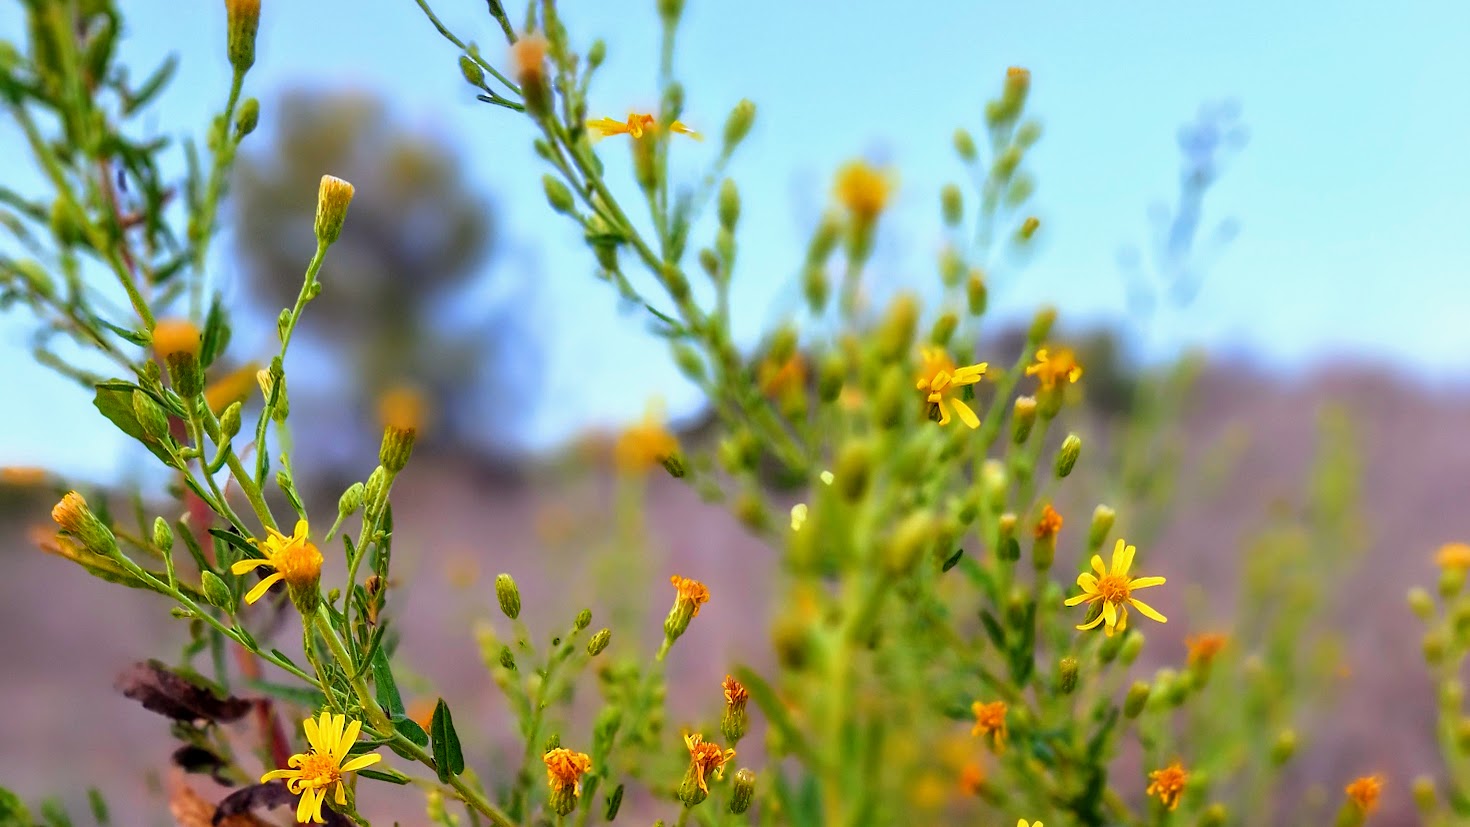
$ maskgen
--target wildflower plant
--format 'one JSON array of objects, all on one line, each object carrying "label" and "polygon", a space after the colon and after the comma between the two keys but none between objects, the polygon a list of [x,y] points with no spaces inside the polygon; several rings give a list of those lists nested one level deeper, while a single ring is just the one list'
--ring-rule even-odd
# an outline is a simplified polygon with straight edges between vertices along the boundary
[{"label": "wildflower plant", "polygon": [[[357,806],[359,784],[399,784],[439,824],[585,824],[615,820],[633,794],[668,824],[885,825],[974,819],[1024,825],[1261,824],[1246,813],[1275,780],[1256,768],[1289,761],[1303,687],[1270,682],[1304,673],[1292,639],[1313,607],[1323,545],[1346,546],[1352,492],[1319,485],[1308,530],[1265,535],[1269,576],[1247,572],[1252,598],[1281,597],[1277,626],[1201,633],[1149,680],[1134,674],[1149,635],[1129,613],[1167,622],[1135,593],[1154,586],[1162,606],[1182,606],[1166,549],[1152,542],[1167,501],[1167,470],[1144,474],[1098,450],[1079,405],[1088,380],[1082,357],[1056,339],[1054,309],[1038,310],[1018,347],[1003,353],[981,336],[990,286],[1041,234],[1028,155],[1042,131],[1027,110],[1031,73],[1015,67],[953,145],[968,186],[946,185],[938,197],[947,241],[935,264],[937,305],[872,292],[872,250],[899,179],[894,171],[852,160],[835,171],[832,200],[795,265],[806,306],[747,353],[733,337],[742,202],[732,171],[757,115],[751,101],[735,103],[722,125],[684,123],[687,93],[674,66],[683,0],[656,0],[662,39],[654,66],[658,111],[620,116],[628,103],[600,97],[594,80],[611,45],[574,42],[554,0],[533,0],[519,16],[489,0],[482,47],[447,28],[425,0],[414,2],[455,51],[462,77],[499,116],[533,123],[548,207],[583,232],[590,266],[616,299],[640,306],[686,377],[703,392],[717,421],[712,445],[680,445],[655,409],[614,444],[620,545],[648,542],[639,485],[660,468],[727,509],[778,555],[770,666],[732,664],[723,684],[696,688],[708,717],[667,726],[668,654],[686,638],[717,646],[700,607],[734,597],[717,582],[627,565],[648,586],[669,575],[673,593],[658,646],[636,651],[650,613],[614,611],[612,625],[594,630],[592,611],[566,606],[566,626],[533,634],[513,575],[495,578],[495,617],[474,627],[473,642],[523,744],[517,761],[474,768],[471,733],[441,698],[425,716],[411,716],[402,698],[392,604],[395,484],[412,459],[416,428],[400,418],[385,428],[376,469],[341,492],[335,514],[309,508],[294,484],[289,436],[293,333],[313,302],[332,300],[322,268],[351,213],[354,185],[322,170],[313,229],[316,241],[296,299],[277,319],[278,349],[242,380],[231,346],[230,311],[208,274],[209,250],[237,147],[254,129],[260,106],[245,94],[262,2],[225,0],[231,85],[200,149],[185,142],[183,178],[165,177],[167,140],[132,138],[131,125],[168,85],[171,62],[137,86],[115,61],[122,12],[108,1],[25,0],[26,42],[0,45],[0,98],[46,183],[36,194],[0,188],[0,222],[22,255],[0,254],[0,296],[36,324],[35,358],[92,390],[98,412],[171,471],[170,505],[136,490],[116,513],[105,495],[63,494],[42,547],[103,579],[160,595],[192,636],[174,663],[143,662],[120,682],[126,694],[174,721],[188,767],[240,784],[213,815],[290,805],[299,821],[370,823]],[[1413,599],[1432,629],[1445,700],[1444,742],[1453,767],[1464,761],[1457,665],[1465,653],[1462,585],[1470,554],[1444,552],[1443,618],[1425,595]],[[1135,413],[1119,442],[1161,434],[1177,399]],[[1346,787],[1345,818],[1369,817],[1380,791],[1371,775]],[[569,700],[594,670],[601,698],[589,724],[571,713]],[[1233,692],[1265,726],[1221,728]],[[671,155],[702,159],[705,173],[691,182],[673,179]],[[613,187],[604,171],[625,156],[634,176],[629,192]],[[1463,816],[1463,789],[1448,798]]]}]

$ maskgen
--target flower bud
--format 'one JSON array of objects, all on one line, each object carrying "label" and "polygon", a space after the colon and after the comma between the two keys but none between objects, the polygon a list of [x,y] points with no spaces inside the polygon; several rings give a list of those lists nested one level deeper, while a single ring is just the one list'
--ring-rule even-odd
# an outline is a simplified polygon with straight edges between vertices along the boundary
[{"label": "flower bud", "polygon": [[163,517],[159,516],[155,519],[152,529],[152,540],[154,547],[166,554],[173,548],[174,538],[171,527]]},{"label": "flower bud", "polygon": [[1039,219],[1034,216],[1028,216],[1023,222],[1021,227],[1018,232],[1019,238],[1024,241],[1028,241],[1032,239],[1040,225]]},{"label": "flower bud", "polygon": [[1113,509],[1105,505],[1100,504],[1095,508],[1089,530],[1088,541],[1088,548],[1090,552],[1096,552],[1102,547],[1113,527],[1116,515]]},{"label": "flower bud", "polygon": [[748,768],[742,768],[734,774],[729,810],[732,814],[740,815],[746,812],[752,803],[756,779],[756,774]]},{"label": "flower bud", "polygon": [[932,547],[935,539],[936,522],[932,513],[926,510],[920,510],[911,514],[903,520],[893,532],[883,550],[883,562],[886,573],[897,578],[911,572],[924,551]]},{"label": "flower bud", "polygon": [[1058,686],[1061,693],[1065,695],[1071,694],[1077,687],[1079,675],[1079,661],[1074,657],[1068,656],[1060,659],[1058,666]]},{"label": "flower bud", "polygon": [[380,465],[370,475],[364,490],[364,505],[366,514],[370,519],[381,515],[387,503],[388,489],[387,470]]},{"label": "flower bud", "polygon": [[131,398],[134,414],[145,435],[152,441],[161,440],[169,436],[169,426],[168,415],[164,410],[150,395],[139,389],[133,389]]},{"label": "flower bud", "polygon": [[255,59],[255,46],[261,6],[260,0],[226,0],[225,4],[227,13],[227,50],[230,63],[236,73],[244,73],[252,67]]},{"label": "flower bud", "polygon": [[502,612],[510,619],[514,620],[518,618],[521,610],[521,599],[518,587],[511,575],[507,573],[502,573],[496,576],[495,587],[497,599]]},{"label": "flower bud", "polygon": [[810,311],[815,315],[822,314],[830,291],[830,285],[824,266],[810,264],[803,269],[803,289]]},{"label": "flower bud", "polygon": [[362,507],[365,487],[361,482],[355,482],[345,490],[339,499],[339,515],[344,519],[353,514]]},{"label": "flower bud", "polygon": [[943,220],[949,227],[955,227],[960,223],[963,217],[963,199],[959,187],[951,183],[944,186],[941,191],[941,204]]},{"label": "flower bud", "polygon": [[1424,816],[1428,816],[1436,810],[1436,790],[1434,780],[1426,776],[1419,776],[1412,782],[1412,795],[1416,806]]},{"label": "flower bud", "polygon": [[1069,434],[1065,439],[1056,457],[1055,470],[1058,480],[1067,477],[1072,471],[1078,459],[1081,448],[1081,439],[1075,434]]},{"label": "flower bud", "polygon": [[877,333],[877,349],[880,357],[887,361],[895,361],[901,358],[909,351],[913,344],[919,313],[919,307],[916,297],[910,293],[902,293],[893,300]]},{"label": "flower bud", "polygon": [[756,113],[755,103],[747,99],[742,99],[732,110],[726,121],[723,139],[726,152],[730,152],[743,141],[752,127]]},{"label": "flower bud", "polygon": [[1014,513],[1007,512],[1000,515],[997,524],[997,554],[1000,559],[1010,562],[1014,562],[1019,559],[1020,551],[1019,544],[1015,538],[1016,529],[1018,518]]},{"label": "flower bud", "polygon": [[53,508],[52,517],[62,530],[76,539],[89,551],[102,556],[115,556],[119,554],[113,533],[95,514],[90,508],[83,497],[77,491],[70,491]]},{"label": "flower bud", "polygon": [[692,808],[703,802],[708,796],[707,790],[700,786],[700,770],[697,764],[691,763],[683,777],[677,790],[677,796],[686,808]]},{"label": "flower bud", "polygon": [[1137,659],[1145,643],[1145,638],[1143,634],[1135,630],[1130,630],[1125,633],[1123,645],[1119,651],[1119,660],[1124,666],[1132,665]]},{"label": "flower bud", "polygon": [[836,461],[834,478],[839,495],[848,502],[855,502],[861,499],[867,491],[870,481],[873,462],[871,445],[867,441],[853,440],[844,444],[839,451]]},{"label": "flower bud", "polygon": [[462,75],[468,84],[479,89],[485,89],[484,70],[468,55],[460,55],[458,62]]},{"label": "flower bud", "polygon": [[[590,609],[583,609],[574,620],[574,628],[578,631],[584,630],[590,626],[592,615]],[[515,588],[513,582],[511,587]]]},{"label": "flower bud", "polygon": [[746,709],[749,698],[748,690],[731,676],[727,675],[722,685],[725,701],[725,706],[721,722],[721,731],[724,737],[734,745],[746,734],[748,727],[748,714]]},{"label": "flower bud", "polygon": [[1286,763],[1294,756],[1298,743],[1297,735],[1293,729],[1284,729],[1277,735],[1270,752],[1270,759],[1273,765],[1280,766]]},{"label": "flower bud", "polygon": [[1451,567],[1442,571],[1438,584],[1438,590],[1441,597],[1448,600],[1458,594],[1464,586],[1466,579],[1466,570],[1456,567]]},{"label": "flower bud", "polygon": [[1052,307],[1042,307],[1036,314],[1028,331],[1028,342],[1034,345],[1038,345],[1046,340],[1056,319],[1056,310]]},{"label": "flower bud", "polygon": [[502,646],[498,657],[498,661],[501,667],[510,671],[515,671],[517,667],[512,650],[507,646]]},{"label": "flower bud", "polygon": [[941,253],[939,263],[939,270],[942,283],[947,287],[958,287],[967,274],[965,262],[954,248],[947,246]]},{"label": "flower bud", "polygon": [[970,314],[974,316],[980,316],[984,314],[988,305],[988,290],[983,273],[977,269],[971,273],[967,283],[967,304]]},{"label": "flower bud", "polygon": [[946,346],[953,336],[958,324],[958,318],[953,312],[945,312],[936,319],[930,334],[930,342],[937,346]]},{"label": "flower bud", "polygon": [[558,178],[547,173],[542,180],[543,186],[547,200],[554,211],[561,214],[575,214],[575,200],[569,188]]},{"label": "flower bud", "polygon": [[323,175],[320,182],[318,200],[315,218],[315,234],[320,244],[329,245],[333,243],[339,238],[347,212],[355,191],[351,183],[331,175]]},{"label": "flower bud", "polygon": [[1012,442],[1017,445],[1024,445],[1030,436],[1036,419],[1037,401],[1035,397],[1029,396],[1023,396],[1016,399],[1013,406],[1012,427]]},{"label": "flower bud", "polygon": [[1425,634],[1422,643],[1423,656],[1427,664],[1431,666],[1438,666],[1443,660],[1445,652],[1445,641],[1443,635],[1435,629]]},{"label": "flower bud", "polygon": [[256,98],[251,97],[244,100],[235,116],[234,129],[235,142],[238,142],[253,132],[258,124],[260,111],[260,105]]},{"label": "flower bud", "polygon": [[1225,805],[1217,802],[1209,806],[1202,815],[1198,823],[1200,827],[1225,827],[1229,822],[1229,814]]},{"label": "flower bud", "polygon": [[693,617],[697,616],[702,605],[709,600],[709,591],[700,581],[675,575],[670,580],[676,591],[676,597],[673,605],[665,620],[664,629],[667,643],[671,644],[686,631]]},{"label": "flower bud", "polygon": [[1126,696],[1123,710],[1126,717],[1131,719],[1136,718],[1143,710],[1150,697],[1151,691],[1150,685],[1141,681],[1135,681],[1131,686]]},{"label": "flower bud", "polygon": [[610,643],[611,633],[609,628],[602,628],[592,636],[587,645],[587,654],[594,657],[604,652]]},{"label": "flower bud", "polygon": [[380,464],[393,474],[397,474],[403,470],[411,456],[416,436],[416,429],[390,425],[385,428],[380,450]]},{"label": "flower bud", "polygon": [[846,364],[840,353],[834,351],[827,354],[822,360],[818,375],[817,388],[819,399],[826,404],[836,401],[841,394],[845,382]]},{"label": "flower bud", "polygon": [[966,130],[961,128],[956,130],[953,136],[953,145],[958,155],[966,162],[974,162],[978,156],[977,150],[972,135]]},{"label": "flower bud", "polygon": [[174,391],[187,400],[191,400],[203,390],[203,373],[198,358],[201,345],[200,331],[192,322],[182,319],[167,319],[158,321],[152,332],[154,352],[165,362]]},{"label": "flower bud", "polygon": [[233,596],[229,588],[220,577],[213,572],[206,569],[201,574],[201,589],[208,601],[213,605],[228,612],[233,611]]},{"label": "flower bud", "polygon": [[719,222],[722,228],[733,232],[738,222],[741,208],[741,202],[738,189],[733,179],[726,178],[722,183],[718,197],[717,210]]},{"label": "flower bud", "polygon": [[543,36],[531,34],[520,37],[511,47],[511,62],[514,68],[516,78],[521,88],[526,111],[538,120],[551,114],[551,92],[547,79],[545,60],[549,43]]}]

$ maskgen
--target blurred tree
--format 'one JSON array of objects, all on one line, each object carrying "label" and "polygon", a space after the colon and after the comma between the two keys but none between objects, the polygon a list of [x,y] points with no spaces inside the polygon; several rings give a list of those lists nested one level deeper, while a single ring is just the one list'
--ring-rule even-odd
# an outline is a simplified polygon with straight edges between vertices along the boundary
[{"label": "blurred tree", "polygon": [[302,331],[333,351],[349,374],[364,439],[376,432],[379,417],[403,411],[404,388],[422,396],[412,407],[424,420],[423,436],[483,445],[503,442],[510,424],[505,410],[486,412],[483,399],[505,395],[486,392],[486,385],[496,385],[511,361],[504,357],[513,337],[505,319],[510,301],[488,301],[476,308],[472,295],[480,268],[495,239],[491,210],[483,197],[470,188],[460,159],[440,139],[399,126],[382,100],[365,93],[307,89],[289,91],[263,110],[263,122],[274,134],[264,148],[240,160],[235,187],[235,240],[252,295],[272,313],[294,302],[314,247],[313,214],[319,177],[326,172],[353,182],[356,192],[342,236],[326,260],[321,279],[326,294],[305,316]]}]

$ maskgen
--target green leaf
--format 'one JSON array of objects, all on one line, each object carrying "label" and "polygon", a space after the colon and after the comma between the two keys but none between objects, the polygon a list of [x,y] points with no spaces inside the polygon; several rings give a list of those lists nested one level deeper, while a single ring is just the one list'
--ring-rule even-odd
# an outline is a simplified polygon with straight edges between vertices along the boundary
[{"label": "green leaf", "polygon": [[430,745],[430,737],[418,724],[404,715],[400,714],[392,719],[393,727],[406,738],[415,744],[422,747]]},{"label": "green leaf", "polygon": [[33,823],[28,810],[17,795],[6,788],[0,787],[0,824],[16,824],[21,825]]},{"label": "green leaf", "polygon": [[941,567],[941,572],[948,572],[959,563],[964,554],[964,548],[958,548],[949,558],[944,561]]},{"label": "green leaf", "polygon": [[225,316],[219,294],[216,294],[210,306],[202,336],[200,355],[200,365],[206,369],[226,350],[231,337],[231,329]]},{"label": "green leaf", "polygon": [[412,780],[402,773],[390,768],[382,767],[376,768],[370,767],[356,771],[358,775],[372,779],[400,785],[406,785]]},{"label": "green leaf", "polygon": [[150,440],[137,420],[132,401],[132,391],[140,389],[130,383],[114,382],[98,384],[93,403],[102,414],[122,431],[142,444],[167,465],[172,467],[174,462],[168,453],[155,441]]},{"label": "green leaf", "polygon": [[256,679],[244,679],[243,684],[250,690],[311,710],[322,709],[326,704],[326,698],[320,691],[312,688],[282,684]]},{"label": "green leaf", "polygon": [[980,618],[987,634],[994,645],[1002,650],[1006,649],[1006,637],[1003,629],[998,622],[994,615],[987,610],[981,612]]},{"label": "green leaf", "polygon": [[249,559],[261,556],[254,545],[250,543],[248,539],[232,531],[212,527],[208,532],[215,538],[235,548],[241,552],[243,559]]},{"label": "green leaf", "polygon": [[432,750],[439,779],[442,783],[447,783],[451,776],[463,773],[465,766],[460,741],[453,725],[451,713],[446,703],[441,697],[436,704],[431,723]]},{"label": "green leaf", "polygon": [[[379,704],[396,722],[397,718],[404,717],[405,709],[390,668],[386,654],[380,651],[373,659],[372,667],[375,697]],[[426,738],[421,746],[428,744]]]},{"label": "green leaf", "polygon": [[123,115],[129,115],[148,104],[167,84],[176,70],[178,65],[177,56],[171,54],[165,60],[126,100],[123,107]]}]

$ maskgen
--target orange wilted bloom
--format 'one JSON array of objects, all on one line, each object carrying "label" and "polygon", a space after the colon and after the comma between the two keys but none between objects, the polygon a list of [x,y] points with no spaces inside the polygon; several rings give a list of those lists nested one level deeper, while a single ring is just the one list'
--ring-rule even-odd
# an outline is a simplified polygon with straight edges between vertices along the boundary
[{"label": "orange wilted bloom", "polygon": [[944,426],[951,421],[950,410],[951,405],[963,423],[972,429],[979,428],[980,421],[973,409],[953,392],[955,388],[980,382],[988,367],[988,363],[980,363],[958,368],[943,349],[927,347],[921,349],[922,362],[915,388],[925,393],[931,419]]},{"label": "orange wilted bloom", "polygon": [[1048,503],[1043,508],[1042,513],[1035,526],[1034,532],[1037,539],[1054,538],[1059,532],[1063,525],[1063,517]]},{"label": "orange wilted bloom", "polygon": [[1132,578],[1128,575],[1137,548],[1119,538],[1113,551],[1111,571],[1104,566],[1100,555],[1093,555],[1091,563],[1095,573],[1087,572],[1078,575],[1077,582],[1084,592],[1065,601],[1066,606],[1075,606],[1084,602],[1101,604],[1101,612],[1091,621],[1077,626],[1077,630],[1090,630],[1104,623],[1107,636],[1126,630],[1128,607],[1133,607],[1149,618],[1162,623],[1167,619],[1149,605],[1132,597],[1132,590],[1160,585],[1166,582],[1164,577],[1156,576]]},{"label": "orange wilted bloom", "polygon": [[1007,733],[1006,719],[1007,705],[1002,701],[987,702],[976,701],[971,704],[976,721],[972,729],[972,736],[990,736],[996,753],[1003,752]]},{"label": "orange wilted bloom", "polygon": [[1152,771],[1149,775],[1150,783],[1146,790],[1146,795],[1157,796],[1164,805],[1171,811],[1177,809],[1180,798],[1188,782],[1189,774],[1178,760],[1164,769]]},{"label": "orange wilted bloom", "polygon": [[1083,374],[1083,367],[1077,362],[1074,352],[1069,348],[1041,348],[1036,353],[1036,362],[1026,368],[1026,374],[1037,376],[1039,383],[1046,388],[1054,388],[1064,383],[1076,383]]},{"label": "orange wilted bloom", "polygon": [[712,777],[717,780],[721,779],[724,765],[735,757],[735,749],[722,750],[718,744],[711,742],[704,742],[701,734],[693,733],[685,735],[685,742],[691,757],[691,771],[695,773],[699,789],[708,795],[707,777]]},{"label": "orange wilted bloom", "polygon": [[962,767],[960,774],[959,784],[962,792],[968,795],[978,795],[983,788],[986,780],[986,774],[983,767],[977,762],[969,762]]},{"label": "orange wilted bloom", "polygon": [[676,599],[665,621],[666,640],[670,643],[684,633],[693,617],[698,616],[701,605],[709,601],[709,589],[699,581],[675,575],[670,580],[676,591]]},{"label": "orange wilted bloom", "polygon": [[1207,633],[1199,635],[1186,637],[1185,643],[1188,648],[1187,664],[1191,666],[1198,665],[1208,666],[1218,654],[1229,642],[1229,636],[1221,633]]},{"label": "orange wilted bloom", "polygon": [[1442,545],[1436,555],[1436,563],[1442,570],[1456,570],[1463,571],[1470,570],[1470,544],[1455,542]]},{"label": "orange wilted bloom", "polygon": [[[651,113],[630,113],[625,121],[620,121],[607,117],[587,121],[588,127],[604,136],[610,136],[626,134],[635,139],[640,139],[646,134],[656,134],[659,127],[657,120]],[[676,120],[668,126],[670,132],[688,135],[697,140],[702,140],[702,135]]]},{"label": "orange wilted bloom", "polygon": [[1358,778],[1346,785],[1345,792],[1348,799],[1363,813],[1370,813],[1376,808],[1382,789],[1383,780],[1379,775],[1371,775]]},{"label": "orange wilted bloom", "polygon": [[545,753],[542,757],[547,769],[551,808],[560,815],[564,816],[574,810],[580,793],[580,778],[591,769],[591,761],[589,755],[564,748],[556,748]]}]

